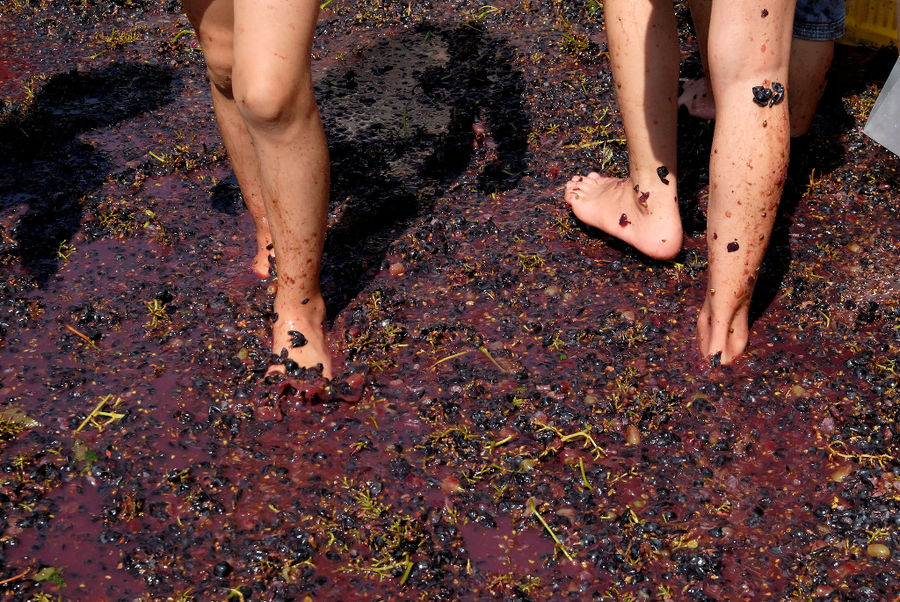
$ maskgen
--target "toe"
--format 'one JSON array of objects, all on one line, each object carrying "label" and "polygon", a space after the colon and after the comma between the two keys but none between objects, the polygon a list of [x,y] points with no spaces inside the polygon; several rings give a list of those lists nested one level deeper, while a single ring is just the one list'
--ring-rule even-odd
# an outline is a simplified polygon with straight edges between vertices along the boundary
[{"label": "toe", "polygon": [[580,200],[580,194],[581,190],[579,185],[580,183],[571,182],[566,185],[564,199],[568,204]]}]

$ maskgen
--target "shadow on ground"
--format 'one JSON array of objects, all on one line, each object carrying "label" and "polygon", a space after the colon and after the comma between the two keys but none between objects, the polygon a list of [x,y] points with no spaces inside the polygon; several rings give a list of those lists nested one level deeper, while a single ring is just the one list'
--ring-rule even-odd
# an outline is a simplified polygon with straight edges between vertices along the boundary
[{"label": "shadow on ground", "polygon": [[[329,142],[332,164],[332,223],[327,237],[323,269],[323,287],[332,317],[341,311],[379,270],[389,245],[417,218],[428,214],[437,196],[465,171],[474,153],[491,153],[493,157],[474,183],[483,195],[513,188],[524,172],[530,119],[525,110],[523,74],[514,67],[514,50],[503,38],[470,26],[446,27],[423,26],[391,37],[347,60],[343,71],[329,74],[317,87],[318,100]],[[495,148],[483,148],[478,139],[482,121],[494,140]]]},{"label": "shadow on ground", "polygon": [[101,185],[110,171],[109,161],[92,146],[79,139],[79,135],[90,130],[105,128],[161,106],[170,100],[172,74],[168,68],[136,63],[118,63],[89,72],[72,71],[52,76],[28,104],[4,116],[0,126],[0,211],[21,211],[14,228],[15,248],[0,248],[0,253],[18,253],[23,265],[42,287],[58,267],[60,245],[66,244],[79,228],[83,213],[81,199]]}]

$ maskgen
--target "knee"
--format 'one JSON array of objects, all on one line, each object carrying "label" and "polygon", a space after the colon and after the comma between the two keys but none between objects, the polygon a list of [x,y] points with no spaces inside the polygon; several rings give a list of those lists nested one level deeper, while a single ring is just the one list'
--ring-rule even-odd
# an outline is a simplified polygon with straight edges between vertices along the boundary
[{"label": "knee", "polygon": [[222,50],[209,49],[204,51],[207,68],[207,73],[211,84],[227,97],[231,98],[233,94],[232,84],[233,58],[230,51]]},{"label": "knee", "polygon": [[269,77],[254,77],[247,79],[237,79],[235,83],[235,99],[242,117],[249,125],[276,126],[310,119],[317,115],[313,89],[311,83],[307,85],[296,82],[285,82],[279,78]]},{"label": "knee", "polygon": [[208,76],[211,84],[227,98],[233,98],[232,75],[231,66],[225,66],[215,65],[208,64],[207,69]]},{"label": "knee", "polygon": [[741,86],[745,88],[748,85],[761,85],[766,81],[778,81],[787,85],[789,58],[789,52],[783,52],[778,55],[766,55],[760,58],[755,56],[737,53],[732,56],[717,56],[714,60],[711,56],[709,63],[710,79],[715,92],[718,96],[718,90],[726,90]]}]

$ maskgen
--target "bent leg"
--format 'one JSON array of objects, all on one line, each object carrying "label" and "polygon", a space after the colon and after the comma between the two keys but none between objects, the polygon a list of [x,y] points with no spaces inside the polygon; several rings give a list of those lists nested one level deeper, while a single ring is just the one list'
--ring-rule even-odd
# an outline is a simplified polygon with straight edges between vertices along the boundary
[{"label": "bent leg", "polygon": [[682,231],[677,199],[677,102],[679,51],[675,18],[671,3],[664,0],[606,0],[604,7],[611,61],[619,108],[622,116],[628,148],[630,177],[623,180],[594,174],[573,177],[566,186],[565,199],[580,220],[626,242],[651,257],[662,259],[674,257],[682,246]]},{"label": "bent leg", "polygon": [[263,279],[269,275],[269,249],[272,242],[263,202],[258,165],[252,142],[234,100],[232,85],[234,25],[234,9],[232,0],[183,0],[183,7],[196,32],[205,56],[210,80],[214,111],[232,168],[238,181],[244,201],[253,219],[256,231],[256,251],[252,266],[255,273]]},{"label": "bent leg", "polygon": [[806,134],[815,115],[818,104],[825,87],[827,73],[830,67],[834,52],[834,41],[843,35],[846,16],[846,9],[844,0],[798,0],[793,25],[794,38],[791,51],[790,69],[791,99],[790,105],[791,135],[795,137]]},{"label": "bent leg", "polygon": [[277,5],[262,6],[251,0],[235,0],[235,19],[233,88],[235,101],[255,150],[264,206],[275,250],[278,287],[275,302],[276,319],[273,325],[273,353],[285,354],[303,368],[321,364],[326,378],[332,375],[332,363],[324,331],[325,307],[318,282],[326,223],[330,179],[327,145],[315,101],[311,72],[311,49],[318,11],[318,3],[301,0],[283,0]]},{"label": "bent leg", "polygon": [[763,86],[770,90],[787,81],[794,0],[775,0],[770,2],[714,0],[711,18],[709,49],[710,75],[716,101],[717,117],[710,163],[710,198],[708,212],[709,273],[706,297],[698,322],[701,352],[708,357],[721,352],[721,363],[730,363],[742,353],[747,343],[749,306],[756,279],[771,233],[786,174],[789,148],[789,122],[787,98],[772,105],[761,106],[754,101],[754,87]]},{"label": "bent leg", "polygon": [[834,52],[834,41],[817,41],[794,38],[792,45],[789,73],[791,95],[789,104],[790,114],[791,136],[796,137],[804,135],[808,132],[825,88],[827,72],[831,65]]},{"label": "bent leg", "polygon": [[690,114],[701,119],[706,119],[710,120],[715,118],[715,102],[709,81],[708,59],[707,54],[709,29],[712,4],[711,0],[689,0],[689,7],[696,35],[703,72],[703,77],[685,81],[682,93],[679,97],[678,102],[680,106],[685,106]]}]

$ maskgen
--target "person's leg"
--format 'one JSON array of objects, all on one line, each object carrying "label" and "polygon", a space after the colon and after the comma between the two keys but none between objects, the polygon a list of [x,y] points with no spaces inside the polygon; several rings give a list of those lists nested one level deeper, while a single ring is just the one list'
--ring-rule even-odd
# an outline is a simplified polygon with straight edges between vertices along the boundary
[{"label": "person's leg", "polygon": [[624,241],[651,257],[662,259],[674,257],[680,250],[683,238],[677,199],[676,133],[679,50],[675,18],[671,3],[664,0],[606,0],[605,17],[613,74],[627,141],[630,177],[624,180],[593,174],[573,177],[566,186],[565,199],[580,220]]},{"label": "person's leg", "polygon": [[273,325],[273,353],[286,354],[302,368],[322,364],[325,377],[332,376],[331,359],[324,333],[325,307],[319,284],[319,275],[326,223],[330,178],[327,146],[315,100],[311,72],[311,50],[319,3],[306,0],[283,0],[264,9],[254,0],[235,0],[233,93],[238,110],[247,128],[257,159],[263,200],[275,251],[278,288],[274,306],[277,318]]},{"label": "person's leg", "polygon": [[795,137],[804,135],[808,132],[826,84],[826,77],[834,55],[834,42],[844,34],[846,9],[844,0],[797,0],[793,29],[793,40],[790,63],[789,78],[791,95],[790,102],[791,135]]},{"label": "person's leg", "polygon": [[792,46],[789,73],[790,100],[789,104],[791,131],[791,137],[803,136],[808,132],[826,85],[826,76],[832,62],[834,51],[834,40],[820,41],[794,38]]},{"label": "person's leg", "polygon": [[[824,91],[827,73],[833,59],[834,41],[843,35],[844,11],[843,0],[798,0],[796,16],[794,22],[788,86],[791,91],[789,105],[791,120],[791,137],[798,137],[807,133],[815,115],[818,103]],[[704,71],[704,77],[685,81],[678,105],[684,105],[690,114],[701,119],[715,119],[715,100],[709,84],[708,63],[706,52],[711,5],[711,0],[691,0],[690,6]]]},{"label": "person's leg", "polygon": [[752,1],[714,0],[711,17],[709,56],[711,82],[716,101],[717,118],[710,161],[710,186],[707,239],[709,250],[709,268],[706,298],[698,319],[698,332],[701,351],[706,357],[721,353],[721,363],[730,363],[742,353],[748,341],[748,310],[757,275],[770,237],[787,170],[790,129],[787,100],[761,106],[754,100],[761,88],[773,91],[773,100],[787,80],[794,6],[793,0]]},{"label": "person's leg", "polygon": [[234,172],[239,184],[243,198],[252,216],[256,230],[256,251],[252,266],[255,273],[263,279],[269,275],[269,248],[272,243],[262,197],[257,160],[248,132],[234,101],[232,86],[234,15],[233,0],[183,0],[183,7],[197,34],[206,59],[211,85],[211,92],[218,125]]},{"label": "person's leg", "polygon": [[708,62],[707,54],[708,38],[712,0],[689,0],[689,6],[692,20],[697,40],[699,53],[703,70],[703,77],[684,81],[683,90],[678,100],[679,106],[685,106],[690,114],[701,119],[715,119],[715,103],[709,83]]},{"label": "person's leg", "polygon": [[[816,112],[819,101],[825,88],[827,71],[830,67],[834,50],[834,41],[812,41],[795,38],[792,47],[789,76],[791,124],[791,137],[804,136],[808,131]],[[702,119],[715,119],[715,101],[707,77],[686,80],[679,101],[679,105],[685,106],[689,114]]]},{"label": "person's leg", "polygon": [[[807,133],[815,115],[818,103],[824,91],[826,81],[825,77],[833,59],[834,41],[817,41],[795,38],[792,47],[789,80],[789,87],[792,92],[789,105],[791,114],[791,137],[798,137]],[[704,77],[685,80],[678,104],[685,107],[690,115],[702,119],[715,120],[715,101],[709,84],[708,73],[704,72]],[[709,0],[694,0],[701,3]],[[692,15],[696,12],[692,8]]]}]

